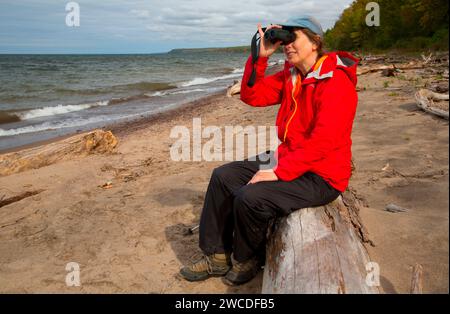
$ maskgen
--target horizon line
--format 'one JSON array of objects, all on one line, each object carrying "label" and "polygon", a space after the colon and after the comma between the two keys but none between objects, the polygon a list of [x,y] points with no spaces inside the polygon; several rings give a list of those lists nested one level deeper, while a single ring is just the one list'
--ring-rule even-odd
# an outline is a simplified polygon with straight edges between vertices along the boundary
[{"label": "horizon line", "polygon": [[41,53],[43,52],[0,52],[0,55],[139,55],[160,54],[164,54],[169,53],[176,50],[192,50],[215,49],[219,49],[242,48],[250,48],[250,45],[244,45],[242,46],[210,47],[185,48],[173,48],[169,50],[160,52],[137,52],[115,53],[89,52],[83,52],[79,53],[73,52],[62,53],[56,52],[55,53],[49,52]]}]

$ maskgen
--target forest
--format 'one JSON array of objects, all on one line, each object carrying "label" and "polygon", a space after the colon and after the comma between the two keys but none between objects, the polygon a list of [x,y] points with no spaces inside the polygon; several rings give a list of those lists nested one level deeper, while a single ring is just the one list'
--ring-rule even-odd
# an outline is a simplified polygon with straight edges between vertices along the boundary
[{"label": "forest", "polygon": [[366,7],[370,0],[355,0],[348,8],[343,11],[334,27],[326,31],[325,38],[327,48],[334,50],[377,50],[392,49],[415,50],[419,49],[442,50],[448,50],[449,28],[448,0],[376,0],[379,8],[379,26],[368,26],[366,22],[366,16],[372,12]]}]

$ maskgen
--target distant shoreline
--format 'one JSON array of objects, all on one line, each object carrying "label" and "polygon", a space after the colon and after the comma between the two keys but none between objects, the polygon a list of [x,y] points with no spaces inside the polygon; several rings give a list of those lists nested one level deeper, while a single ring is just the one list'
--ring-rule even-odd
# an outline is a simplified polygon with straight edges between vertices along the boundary
[{"label": "distant shoreline", "polygon": [[54,56],[68,56],[66,55],[75,56],[97,56],[101,55],[110,56],[116,56],[149,55],[169,54],[173,53],[196,52],[228,52],[243,53],[250,52],[250,46],[233,46],[231,47],[218,47],[196,48],[175,48],[168,51],[158,52],[141,52],[119,53],[8,53],[0,52],[0,56],[18,56],[22,55],[31,56],[31,55],[36,56],[40,55],[45,56],[49,55]]}]

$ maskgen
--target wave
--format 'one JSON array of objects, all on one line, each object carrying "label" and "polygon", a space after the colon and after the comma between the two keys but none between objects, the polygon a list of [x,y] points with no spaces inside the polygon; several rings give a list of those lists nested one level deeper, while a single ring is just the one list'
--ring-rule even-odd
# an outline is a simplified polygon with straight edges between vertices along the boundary
[{"label": "wave", "polygon": [[181,84],[182,87],[186,87],[196,85],[202,85],[213,82],[219,80],[234,78],[240,77],[243,75],[240,73],[231,73],[233,74],[229,74],[217,77],[209,78],[205,78],[199,77],[192,79],[193,80]]},{"label": "wave", "polygon": [[160,97],[168,95],[185,94],[196,92],[209,91],[209,89],[192,89],[188,90],[172,91],[158,91],[151,94],[144,94],[150,97],[155,97],[159,96]]},{"label": "wave", "polygon": [[160,91],[156,91],[156,92],[149,94],[143,94],[149,97],[151,97],[164,96],[168,94],[168,92]]},{"label": "wave", "polygon": [[127,102],[145,99],[150,97],[152,95],[146,94],[138,94],[140,95],[135,95],[117,98],[112,98],[109,102],[110,105],[114,105]]},{"label": "wave", "polygon": [[94,107],[101,106],[105,106],[110,103],[107,101],[99,101],[99,102],[83,104],[75,105],[61,105],[47,107],[36,109],[31,110],[20,113],[16,113],[22,120],[26,120],[35,118],[40,117],[50,116],[83,110]]},{"label": "wave", "polygon": [[[162,107],[143,112],[139,112],[123,116],[114,115],[100,116],[85,118],[67,119],[56,121],[48,121],[40,124],[11,129],[4,129],[0,128],[0,137],[7,136],[12,136],[26,133],[30,133],[67,128],[81,127],[92,123],[114,121],[125,119],[140,117],[143,115],[151,114],[162,111],[181,105],[175,101],[175,103],[169,104]],[[185,90],[173,92],[177,94],[181,94],[204,91],[208,92],[220,90],[222,88],[214,88]],[[115,101],[113,99],[109,101],[99,102],[103,106]],[[28,112],[39,110],[37,109],[25,111]],[[62,106],[66,108],[71,106]],[[117,103],[120,99],[115,100]],[[82,105],[74,105],[79,107]],[[131,96],[127,99],[133,98]],[[0,118],[2,113],[0,112]]]},{"label": "wave", "polygon": [[55,89],[55,92],[64,95],[98,95],[107,93],[111,93],[119,91],[136,91],[145,92],[163,90],[172,89],[177,87],[177,86],[167,82],[136,82],[138,83],[121,84],[117,85],[94,88],[88,89],[77,89],[61,88]]},{"label": "wave", "polygon": [[184,94],[196,92],[209,91],[209,89],[194,89],[190,90],[183,90],[170,93],[172,94]]},{"label": "wave", "polygon": [[[59,129],[80,127],[95,123],[102,122],[116,121],[120,120],[125,119],[140,117],[143,115],[150,114],[162,109],[153,109],[148,111],[131,114],[124,116],[104,116],[100,116],[87,118],[67,119],[59,121],[49,122],[44,122],[40,124],[28,126],[12,129],[0,129],[0,137],[7,136],[11,136],[28,133],[33,133],[43,131],[55,130]],[[173,104],[165,106],[165,110],[176,105],[177,104]]]},{"label": "wave", "polygon": [[19,112],[0,112],[0,124],[22,121],[20,120],[27,120],[40,117],[52,116],[77,111],[83,110],[94,107],[101,106],[105,106],[110,103],[107,101],[100,101],[93,103],[82,104],[76,105],[63,105],[51,106],[35,109],[28,110],[24,110]]},{"label": "wave", "polygon": [[185,94],[197,92],[207,92],[215,90],[213,89],[207,89],[195,88],[197,89],[157,91],[153,93],[147,93],[111,99],[110,100],[100,101],[94,103],[90,103],[73,105],[64,105],[60,104],[56,106],[50,106],[41,108],[16,111],[0,111],[0,124],[6,124],[36,118],[59,115],[77,111],[85,110],[91,108],[100,106],[115,105],[128,102],[145,99],[152,97],[158,96],[162,97],[168,95]]},{"label": "wave", "polygon": [[10,136],[27,133],[32,133],[42,131],[59,129],[73,127],[78,127],[93,123],[109,121],[114,120],[113,118],[108,118],[104,117],[94,117],[86,119],[87,118],[72,120],[64,120],[56,122],[45,122],[41,124],[29,126],[13,129],[0,129],[0,137],[6,136]]}]

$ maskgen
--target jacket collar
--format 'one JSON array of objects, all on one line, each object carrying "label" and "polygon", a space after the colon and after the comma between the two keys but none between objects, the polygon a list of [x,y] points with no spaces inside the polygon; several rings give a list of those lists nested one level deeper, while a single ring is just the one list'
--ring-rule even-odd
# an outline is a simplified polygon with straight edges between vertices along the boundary
[{"label": "jacket collar", "polygon": [[[302,81],[302,85],[307,84],[314,83],[321,80],[333,77],[335,70],[340,69],[344,71],[353,83],[356,86],[356,67],[359,61],[358,59],[354,57],[350,54],[346,52],[332,52],[325,55],[327,57],[317,66],[316,66],[320,61],[314,66],[312,71],[310,71]],[[290,75],[292,79],[293,84],[295,84],[295,80],[298,73],[298,70],[294,67],[296,66],[290,65],[286,60],[285,69],[288,69]]]}]

